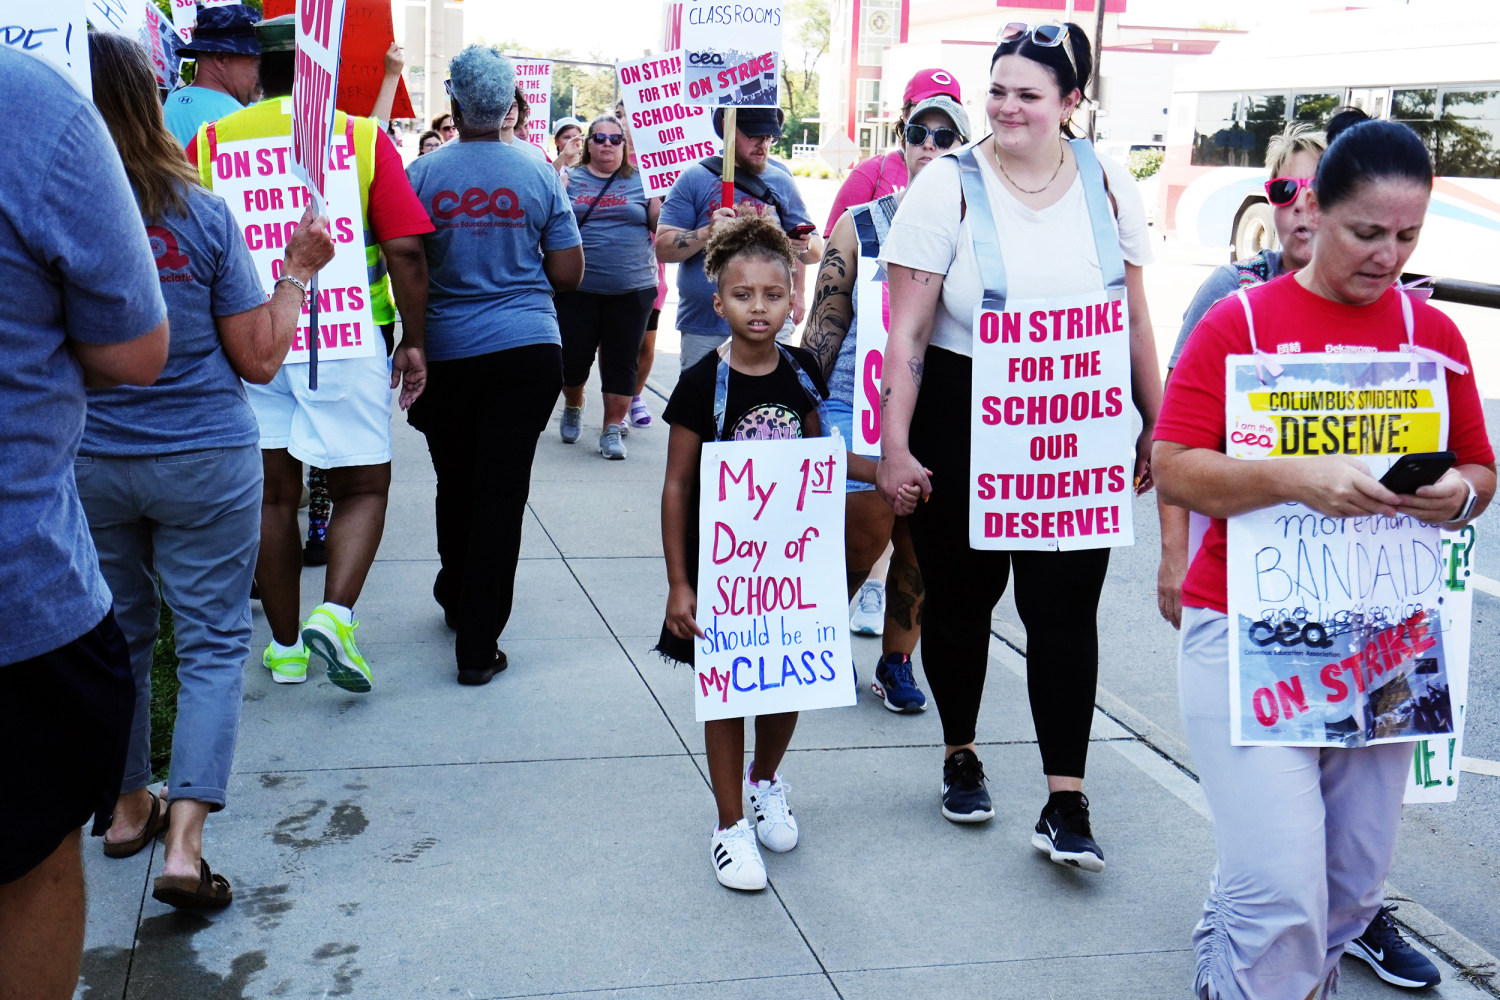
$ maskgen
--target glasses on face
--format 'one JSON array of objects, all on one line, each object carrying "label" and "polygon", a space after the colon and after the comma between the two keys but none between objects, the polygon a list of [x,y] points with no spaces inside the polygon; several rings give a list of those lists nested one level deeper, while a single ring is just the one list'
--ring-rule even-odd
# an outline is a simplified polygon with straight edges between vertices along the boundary
[{"label": "glasses on face", "polygon": [[920,124],[907,124],[904,131],[906,140],[908,145],[917,146],[923,145],[930,134],[936,147],[940,149],[948,149],[959,140],[959,134],[955,129],[947,127],[932,129]]},{"label": "glasses on face", "polygon": [[1076,79],[1079,72],[1073,53],[1071,44],[1067,44],[1069,33],[1068,25],[1057,22],[1047,22],[1033,26],[1024,22],[1008,22],[997,35],[997,41],[1002,44],[1024,40],[1042,48],[1062,47]]},{"label": "glasses on face", "polygon": [[624,141],[624,136],[619,134],[608,134],[594,133],[589,136],[590,141],[597,145],[601,145],[608,144],[614,146],[620,146]]},{"label": "glasses on face", "polygon": [[1273,206],[1284,207],[1293,203],[1303,188],[1310,188],[1313,178],[1303,178],[1281,177],[1264,182],[1268,199]]},{"label": "glasses on face", "polygon": [[440,127],[440,131],[444,133],[451,133],[457,131],[456,126],[452,124],[447,124]]}]

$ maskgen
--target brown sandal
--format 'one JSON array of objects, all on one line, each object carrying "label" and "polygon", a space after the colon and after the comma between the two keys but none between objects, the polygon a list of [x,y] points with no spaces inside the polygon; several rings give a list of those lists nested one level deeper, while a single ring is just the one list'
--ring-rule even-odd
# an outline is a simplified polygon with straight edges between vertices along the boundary
[{"label": "brown sandal", "polygon": [[161,798],[148,791],[151,801],[150,813],[140,834],[126,841],[112,842],[106,838],[103,842],[103,852],[106,857],[117,859],[129,858],[137,854],[168,828],[169,818],[168,808]]},{"label": "brown sandal", "polygon": [[200,875],[196,878],[189,876],[161,876],[155,879],[152,895],[154,899],[171,906],[188,909],[216,909],[226,907],[233,899],[232,887],[227,879],[211,871],[206,861],[200,858]]}]

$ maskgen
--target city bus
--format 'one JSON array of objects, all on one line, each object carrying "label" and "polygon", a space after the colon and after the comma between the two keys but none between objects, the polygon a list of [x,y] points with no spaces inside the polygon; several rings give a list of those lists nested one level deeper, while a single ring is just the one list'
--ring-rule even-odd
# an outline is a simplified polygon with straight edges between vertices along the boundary
[{"label": "city bus", "polygon": [[1272,210],[1263,190],[1266,143],[1290,121],[1322,126],[1339,106],[1356,106],[1373,117],[1406,122],[1422,136],[1433,156],[1437,177],[1423,234],[1407,273],[1435,276],[1454,289],[1470,283],[1500,284],[1500,4],[1492,0],[1429,0],[1421,3],[1285,17],[1224,42],[1211,54],[1176,70],[1158,204],[1163,229],[1182,243],[1225,248],[1231,260],[1247,257],[1273,244]]}]

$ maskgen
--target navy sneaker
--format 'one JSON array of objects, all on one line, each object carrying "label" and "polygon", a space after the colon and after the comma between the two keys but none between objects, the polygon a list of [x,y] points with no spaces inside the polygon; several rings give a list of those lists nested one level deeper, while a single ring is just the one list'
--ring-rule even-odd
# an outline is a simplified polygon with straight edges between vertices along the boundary
[{"label": "navy sneaker", "polygon": [[914,679],[910,657],[903,653],[889,653],[878,660],[874,679],[871,684],[872,691],[883,699],[885,707],[892,712],[920,712],[925,710],[927,702],[925,695],[917,685]]},{"label": "navy sneaker", "polygon": [[1369,964],[1381,980],[1396,986],[1411,989],[1417,989],[1435,986],[1442,980],[1437,966],[1408,943],[1391,916],[1396,906],[1382,906],[1365,931],[1348,944],[1346,953]]},{"label": "navy sneaker", "polygon": [[976,823],[991,820],[994,814],[981,762],[973,751],[966,748],[956,751],[945,760],[943,768],[942,813],[945,818],[956,823]]},{"label": "navy sneaker", "polygon": [[1102,872],[1105,867],[1102,850],[1092,837],[1089,813],[1089,801],[1082,792],[1058,792],[1052,794],[1043,810],[1032,838],[1033,846],[1047,854],[1053,862],[1076,867],[1092,872]]}]

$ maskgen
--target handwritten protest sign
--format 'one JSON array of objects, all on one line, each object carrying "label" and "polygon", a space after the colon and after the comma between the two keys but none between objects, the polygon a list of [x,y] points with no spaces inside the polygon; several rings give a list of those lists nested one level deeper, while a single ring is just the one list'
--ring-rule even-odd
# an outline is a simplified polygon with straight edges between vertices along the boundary
[{"label": "handwritten protest sign", "polygon": [[1013,301],[1002,310],[976,306],[971,417],[970,545],[985,549],[1062,550],[1133,545],[1132,484],[1136,432],[1131,414],[1129,332],[1126,302],[1103,291],[1054,299]]},{"label": "handwritten protest sign", "polygon": [[0,0],[0,41],[4,46],[43,59],[71,80],[83,94],[91,94],[91,89],[86,28],[85,0],[69,0],[41,5],[21,0]]},{"label": "handwritten protest sign", "polygon": [[[346,0],[344,22],[339,50],[339,69],[335,102],[337,109],[356,116],[367,117],[373,115],[374,105],[385,76],[385,55],[394,40],[390,0]],[[415,115],[404,80],[399,80],[390,115],[392,119],[411,118]],[[265,0],[264,12],[267,18],[293,12],[295,0]]]},{"label": "handwritten protest sign", "polygon": [[684,53],[684,88],[688,102],[714,106],[779,107],[778,85],[781,59],[783,8],[782,0],[751,0],[745,3],[725,4],[712,0],[683,0],[680,35]]},{"label": "handwritten protest sign", "polygon": [[704,107],[687,103],[682,96],[682,54],[680,50],[617,64],[617,75],[637,162],[648,197],[667,194],[683,169],[699,159],[719,153],[719,139],[713,129],[710,112]]},{"label": "handwritten protest sign", "polygon": [[697,621],[708,638],[696,639],[694,695],[697,721],[852,705],[856,699],[849,639],[844,551],[845,452],[843,440],[837,436],[771,441],[707,442],[702,447]]},{"label": "handwritten protest sign", "polygon": [[313,193],[318,214],[326,214],[324,203],[327,197],[327,169],[330,143],[335,116],[335,97],[339,68],[338,43],[342,36],[345,7],[344,0],[297,0],[295,37],[296,53],[291,117],[292,131],[293,172]]},{"label": "handwritten protest sign", "polygon": [[[324,174],[328,188],[326,206],[336,250],[332,261],[321,270],[317,292],[320,361],[384,354],[384,341],[373,322],[370,306],[355,155],[347,131],[336,136]],[[226,200],[239,224],[268,297],[274,290],[286,246],[305,209],[309,193],[295,173],[287,138],[271,138],[218,143],[213,161],[213,190]],[[303,363],[309,360],[306,318],[295,335],[286,363]]]},{"label": "handwritten protest sign", "polygon": [[859,455],[878,458],[880,454],[880,386],[889,325],[889,293],[884,271],[876,258],[861,254],[857,268],[855,312],[856,359],[855,368],[857,386],[854,396],[853,426],[851,450]]},{"label": "handwritten protest sign", "polygon": [[516,74],[516,82],[529,107],[527,124],[522,139],[544,150],[549,133],[553,64],[550,60],[517,58],[514,62]]},{"label": "handwritten protest sign", "polygon": [[[1269,744],[1350,747],[1455,735],[1452,683],[1455,657],[1463,654],[1451,640],[1456,614],[1468,614],[1446,589],[1441,531],[1407,516],[1325,517],[1299,504],[1283,504],[1228,519],[1228,606],[1230,623],[1231,735],[1235,745]],[[1227,361],[1226,454],[1243,460],[1340,454],[1359,456],[1378,477],[1403,453],[1441,450],[1446,442],[1446,381],[1440,365],[1399,354],[1303,354],[1282,363],[1282,372],[1263,383],[1253,356],[1232,356]]]}]

